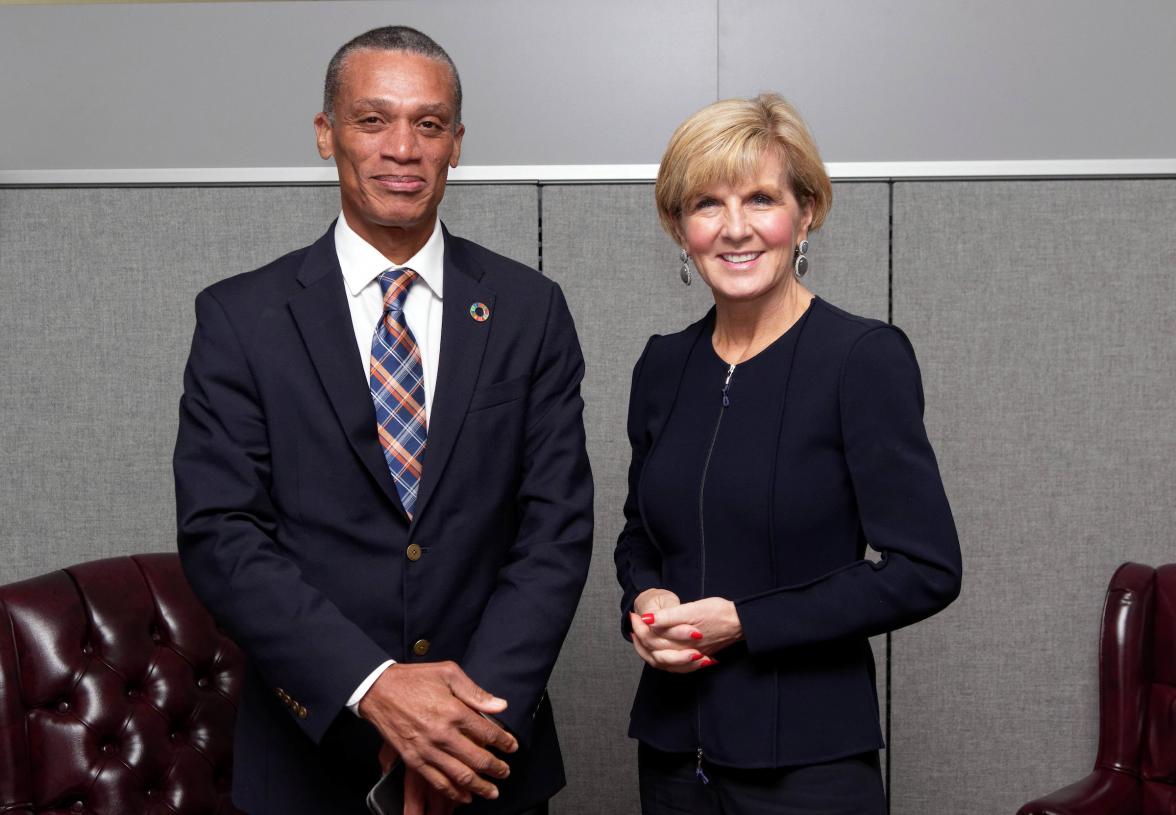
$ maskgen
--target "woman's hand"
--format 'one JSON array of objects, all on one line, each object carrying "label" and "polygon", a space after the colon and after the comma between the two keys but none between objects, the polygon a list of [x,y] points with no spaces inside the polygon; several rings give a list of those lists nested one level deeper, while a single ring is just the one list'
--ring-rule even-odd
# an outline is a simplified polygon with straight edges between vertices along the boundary
[{"label": "woman's hand", "polygon": [[642,616],[675,606],[679,606],[681,602],[677,595],[669,590],[658,588],[642,591],[635,599],[633,603],[633,610],[637,615]]},{"label": "woman's hand", "polygon": [[675,673],[689,673],[715,663],[697,648],[700,636],[692,628],[683,626],[668,632],[658,631],[649,624],[658,617],[682,606],[676,594],[665,589],[651,589],[643,592],[635,599],[630,619],[633,634],[632,641],[636,653],[651,667]]},{"label": "woman's hand", "polygon": [[703,654],[705,659],[727,647],[743,639],[743,631],[736,607],[732,601],[719,597],[711,597],[692,602],[665,607],[645,617],[643,621],[652,636],[670,642],[690,641],[693,649]]}]

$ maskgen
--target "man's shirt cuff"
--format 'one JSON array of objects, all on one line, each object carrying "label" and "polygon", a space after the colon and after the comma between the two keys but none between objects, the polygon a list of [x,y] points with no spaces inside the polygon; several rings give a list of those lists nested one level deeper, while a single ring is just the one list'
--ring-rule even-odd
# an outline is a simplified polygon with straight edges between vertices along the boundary
[{"label": "man's shirt cuff", "polygon": [[358,708],[359,703],[367,692],[383,672],[390,666],[395,664],[395,660],[387,660],[380,665],[360,683],[347,702],[347,706],[350,711],[358,717],[360,714]]}]

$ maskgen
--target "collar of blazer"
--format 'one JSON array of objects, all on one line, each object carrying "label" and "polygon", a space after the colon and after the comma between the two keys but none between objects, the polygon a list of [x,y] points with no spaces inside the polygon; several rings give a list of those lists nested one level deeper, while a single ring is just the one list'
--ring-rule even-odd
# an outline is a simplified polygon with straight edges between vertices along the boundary
[{"label": "collar of blazer", "polygon": [[[303,288],[290,297],[289,305],[313,363],[354,452],[407,522],[377,438],[375,415],[366,374],[358,360],[342,276],[333,242],[334,223],[307,252],[296,278]],[[493,309],[495,293],[481,282],[485,272],[461,239],[453,237],[442,224],[445,243],[443,316],[440,360],[422,475],[412,527],[414,531],[427,511],[429,501],[449,461],[476,382],[489,337],[490,323],[471,319],[468,312],[471,303],[482,302]]]}]

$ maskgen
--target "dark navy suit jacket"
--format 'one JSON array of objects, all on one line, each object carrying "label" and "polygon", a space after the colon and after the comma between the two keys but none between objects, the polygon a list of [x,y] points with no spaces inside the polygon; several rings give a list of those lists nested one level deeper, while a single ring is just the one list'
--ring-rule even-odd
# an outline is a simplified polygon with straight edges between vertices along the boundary
[{"label": "dark navy suit jacket", "polygon": [[[378,442],[368,379],[357,350],[331,230],[319,240],[258,270],[214,284],[196,299],[197,325],[185,377],[175,461],[180,557],[195,592],[248,655],[248,668],[236,726],[233,797],[250,815],[364,812],[365,789],[378,778],[376,730],[344,708],[355,687],[382,661],[454,660],[483,688],[508,700],[510,708],[498,718],[522,743],[499,801],[477,803],[470,811],[512,812],[550,797],[565,781],[545,686],[583,588],[590,557],[592,486],[582,421],[582,357],[566,302],[557,286],[532,270],[446,232],[441,352],[419,497],[411,524],[403,511]],[[475,302],[489,307],[489,320],[476,321],[469,312]]]},{"label": "dark navy suit jacket", "polygon": [[[708,760],[734,767],[774,767],[814,763],[872,750],[882,746],[872,658],[867,638],[925,618],[949,604],[960,592],[961,560],[955,527],[923,421],[923,394],[916,359],[905,334],[892,326],[846,313],[817,298],[795,327],[778,343],[793,343],[779,356],[779,425],[753,444],[767,446],[765,470],[755,483],[773,485],[758,517],[743,525],[768,530],[760,536],[725,534],[723,529],[708,529],[701,554],[696,530],[681,522],[679,540],[659,539],[651,517],[699,519],[699,506],[653,507],[649,497],[666,493],[642,481],[655,457],[659,473],[688,474],[708,442],[714,417],[699,438],[658,445],[669,421],[703,423],[676,411],[719,411],[719,378],[709,385],[704,402],[689,397],[688,371],[709,353],[715,312],[680,333],[651,338],[634,372],[627,428],[633,450],[624,528],[615,553],[626,633],[633,600],[643,590],[656,587],[674,590],[685,603],[722,580],[724,596],[736,602],[746,640],[716,654],[719,665],[683,676],[645,667],[632,713],[630,735],[664,751],[703,751]],[[725,484],[714,474],[707,480],[707,502],[719,501]],[[863,559],[867,543],[883,555],[878,563]],[[739,434],[741,425],[727,423],[722,432]]]}]

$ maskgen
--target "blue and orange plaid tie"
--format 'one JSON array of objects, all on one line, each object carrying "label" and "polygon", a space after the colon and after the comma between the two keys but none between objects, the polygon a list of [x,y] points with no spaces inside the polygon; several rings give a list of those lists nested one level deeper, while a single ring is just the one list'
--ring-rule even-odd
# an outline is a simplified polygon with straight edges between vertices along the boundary
[{"label": "blue and orange plaid tie", "polygon": [[376,414],[379,440],[403,506],[410,519],[413,515],[421,474],[427,434],[427,427],[422,359],[416,342],[405,320],[403,309],[405,300],[417,273],[407,267],[383,271],[378,278],[383,293],[384,313],[373,334],[370,368],[370,387]]}]

